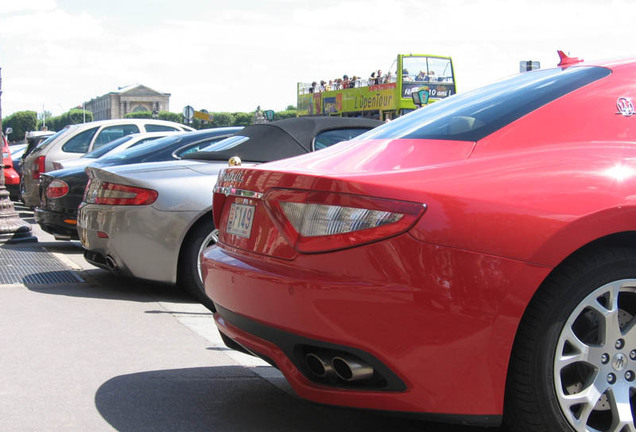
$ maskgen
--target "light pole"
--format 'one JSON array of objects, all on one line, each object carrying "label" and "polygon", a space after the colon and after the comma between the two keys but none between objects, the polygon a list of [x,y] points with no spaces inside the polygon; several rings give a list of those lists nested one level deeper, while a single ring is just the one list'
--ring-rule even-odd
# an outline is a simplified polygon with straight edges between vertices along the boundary
[{"label": "light pole", "polygon": [[[4,168],[4,160],[0,165],[0,244],[5,243],[32,242],[36,242],[37,238],[32,235],[31,226],[20,218],[13,205],[10,199],[10,195],[5,185]],[[0,147],[4,148],[6,138],[4,137],[2,125],[2,119],[1,100],[2,90],[1,67],[0,69]]]}]

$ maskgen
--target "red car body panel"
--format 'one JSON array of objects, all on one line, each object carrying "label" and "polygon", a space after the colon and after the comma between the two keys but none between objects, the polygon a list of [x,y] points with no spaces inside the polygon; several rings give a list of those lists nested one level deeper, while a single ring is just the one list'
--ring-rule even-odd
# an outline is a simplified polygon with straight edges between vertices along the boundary
[{"label": "red car body panel", "polygon": [[[263,193],[263,198],[215,194],[214,209],[216,226],[221,228],[218,245],[204,251],[202,262],[206,291],[221,310],[215,315],[220,332],[276,364],[300,396],[322,403],[367,408],[489,417],[502,416],[508,363],[519,322],[535,292],[553,269],[578,250],[598,240],[636,230],[636,116],[617,114],[617,98],[636,99],[636,63],[605,64],[613,73],[554,100],[475,142],[402,139],[353,140],[320,152],[250,168],[234,168],[219,176],[218,187]],[[321,253],[299,253],[280,229],[265,203],[280,191],[315,191],[384,198],[424,204],[427,210],[407,233],[355,247]],[[381,361],[403,381],[407,390],[391,392],[333,388],[309,380],[277,345],[234,324],[227,312],[289,334],[363,350]],[[224,232],[231,202],[255,206],[254,223],[249,239]]]},{"label": "red car body panel", "polygon": [[3,136],[1,139],[3,147],[3,165],[4,173],[5,185],[19,185],[20,179],[18,174],[13,167],[13,161],[12,163],[10,148],[6,140]]},{"label": "red car body panel", "polygon": [[[263,261],[260,257],[252,259],[219,249],[206,252],[206,285],[216,285],[213,299],[225,308],[265,323],[275,322],[278,329],[309,338],[345,345],[369,351],[405,381],[409,391],[388,395],[381,392],[351,396],[351,390],[330,390],[310,382],[288,361],[281,363],[281,351],[265,341],[256,340],[225,324],[242,345],[274,360],[300,396],[322,403],[402,411],[422,411],[453,414],[494,415],[502,410],[506,367],[504,359],[508,358],[518,319],[537,286],[551,269],[509,260],[418,242],[407,234],[389,241],[324,255],[317,259],[300,256],[292,263]],[[396,252],[405,248],[416,253],[407,257],[397,256]],[[349,263],[347,275],[335,271],[344,263]],[[510,281],[521,281],[514,292],[509,290]],[[470,362],[478,362],[481,367],[476,369]]]}]

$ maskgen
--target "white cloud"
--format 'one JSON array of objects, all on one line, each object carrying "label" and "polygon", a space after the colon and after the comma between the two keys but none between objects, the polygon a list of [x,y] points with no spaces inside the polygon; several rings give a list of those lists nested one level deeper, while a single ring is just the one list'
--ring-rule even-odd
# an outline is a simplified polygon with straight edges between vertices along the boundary
[{"label": "white cloud", "polygon": [[8,2],[3,3],[0,9],[0,16],[10,14],[17,12],[32,11],[46,11],[55,9],[57,5],[55,0],[22,0],[18,2],[14,1]]},{"label": "white cloud", "polygon": [[633,55],[631,16],[636,16],[636,2],[629,0],[592,1],[524,0],[462,0],[432,1],[412,0],[324,1],[290,0],[236,0],[230,3],[188,0],[181,3],[132,14],[116,2],[108,8],[87,2],[31,0],[18,3],[0,12],[3,22],[0,28],[0,63],[3,75],[3,113],[45,107],[57,114],[90,99],[128,84],[141,83],[159,91],[171,93],[171,110],[177,112],[186,104],[215,111],[248,111],[260,104],[263,108],[282,109],[296,102],[296,82],[335,78],[344,74],[365,76],[378,68],[387,70],[398,53],[423,53],[453,56],[460,92],[518,72],[519,60],[539,60],[544,68],[557,64],[557,48],[587,59]]}]

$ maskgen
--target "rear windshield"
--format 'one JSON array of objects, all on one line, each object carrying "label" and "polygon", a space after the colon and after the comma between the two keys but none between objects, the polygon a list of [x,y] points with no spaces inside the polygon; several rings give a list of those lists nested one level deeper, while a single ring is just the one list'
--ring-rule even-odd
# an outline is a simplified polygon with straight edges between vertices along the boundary
[{"label": "rear windshield", "polygon": [[237,135],[232,136],[211,144],[199,150],[199,151],[204,152],[213,152],[227,150],[235,147],[250,139],[248,137]]},{"label": "rear windshield", "polygon": [[349,128],[347,129],[338,129],[326,131],[319,134],[314,138],[313,145],[313,150],[316,151],[333,145],[340,142],[350,140],[369,130],[369,128]]},{"label": "rear windshield", "polygon": [[99,160],[105,164],[114,164],[145,155],[161,148],[173,145],[183,140],[185,133],[183,134],[173,135],[146,142],[140,145],[129,148],[121,152],[111,155],[105,156]]},{"label": "rear windshield", "polygon": [[167,125],[151,124],[146,124],[144,125],[146,132],[170,132],[181,131],[179,128]]},{"label": "rear windshield", "polygon": [[610,74],[610,69],[595,67],[574,67],[565,69],[551,69],[525,73],[471,92],[456,95],[435,103],[369,132],[362,137],[366,139],[425,139],[471,141],[477,141],[542,106],[568,93]]}]

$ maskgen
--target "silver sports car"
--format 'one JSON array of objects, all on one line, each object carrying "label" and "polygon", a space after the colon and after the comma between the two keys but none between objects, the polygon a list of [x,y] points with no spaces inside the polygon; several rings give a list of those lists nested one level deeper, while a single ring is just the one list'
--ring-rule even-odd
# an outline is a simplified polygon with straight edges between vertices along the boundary
[{"label": "silver sports car", "polygon": [[308,117],[282,120],[275,122],[249,126],[235,135],[213,144],[201,151],[188,155],[177,161],[147,163],[108,167],[88,167],[89,182],[79,209],[77,226],[80,239],[85,250],[85,257],[90,263],[122,275],[181,285],[197,299],[209,308],[213,309],[212,303],[205,294],[201,277],[199,255],[213,241],[212,198],[218,172],[227,165],[229,160],[252,164],[276,160],[311,152],[354,137],[381,124],[377,120],[333,117]]}]

